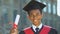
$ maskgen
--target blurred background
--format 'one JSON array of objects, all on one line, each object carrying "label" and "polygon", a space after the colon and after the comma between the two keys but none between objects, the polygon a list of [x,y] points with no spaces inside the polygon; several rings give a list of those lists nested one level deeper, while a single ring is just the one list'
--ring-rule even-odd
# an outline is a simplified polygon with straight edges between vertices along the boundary
[{"label": "blurred background", "polygon": [[[27,19],[27,14],[23,9],[23,7],[31,1],[32,0],[0,0],[0,34],[9,34],[11,28],[12,28],[16,15],[19,14],[21,16],[20,19],[18,27],[19,31],[23,30],[25,28],[30,26],[31,25],[31,21],[29,21],[28,17]],[[50,26],[54,28],[57,28],[55,29],[59,32],[57,33],[60,33],[60,11],[56,10],[60,8],[59,7],[58,4],[59,6],[58,0],[36,0],[43,3],[47,5],[43,10],[43,16],[42,23]],[[58,8],[57,9],[57,7],[58,7]]]}]

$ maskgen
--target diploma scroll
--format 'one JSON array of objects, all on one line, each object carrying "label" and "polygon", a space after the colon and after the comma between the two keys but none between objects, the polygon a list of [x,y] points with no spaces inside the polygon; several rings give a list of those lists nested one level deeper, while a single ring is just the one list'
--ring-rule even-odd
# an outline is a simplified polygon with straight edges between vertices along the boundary
[{"label": "diploma scroll", "polygon": [[15,21],[13,25],[13,28],[16,28],[18,26],[19,18],[20,20],[20,15],[17,15],[15,19]]}]

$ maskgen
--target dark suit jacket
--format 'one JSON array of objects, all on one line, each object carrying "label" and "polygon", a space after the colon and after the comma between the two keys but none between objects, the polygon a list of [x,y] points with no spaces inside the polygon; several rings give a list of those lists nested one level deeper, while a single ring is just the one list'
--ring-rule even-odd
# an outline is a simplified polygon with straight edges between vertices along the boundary
[{"label": "dark suit jacket", "polygon": [[[48,34],[58,34],[56,30],[57,29],[52,28],[51,29]],[[26,32],[23,31],[19,32],[19,34],[26,34],[24,33]],[[44,26],[41,26],[43,27],[39,30],[41,31],[42,30]],[[34,33],[35,33],[32,27],[31,28]]]}]

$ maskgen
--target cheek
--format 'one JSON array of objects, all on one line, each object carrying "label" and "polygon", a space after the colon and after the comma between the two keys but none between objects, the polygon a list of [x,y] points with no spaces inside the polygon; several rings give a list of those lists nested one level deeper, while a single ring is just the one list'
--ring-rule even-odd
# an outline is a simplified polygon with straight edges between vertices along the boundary
[{"label": "cheek", "polygon": [[33,17],[31,17],[30,20],[33,20]]},{"label": "cheek", "polygon": [[38,16],[37,19],[42,19],[42,16]]}]

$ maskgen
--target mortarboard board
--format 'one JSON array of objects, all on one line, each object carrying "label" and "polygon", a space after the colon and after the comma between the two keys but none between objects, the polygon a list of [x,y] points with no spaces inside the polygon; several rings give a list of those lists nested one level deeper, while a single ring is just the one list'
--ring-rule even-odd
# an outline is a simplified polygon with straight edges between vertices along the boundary
[{"label": "mortarboard board", "polygon": [[39,2],[35,0],[32,0],[22,9],[28,12],[29,11],[34,9],[38,9],[42,10],[46,5],[44,5],[44,4]]}]

